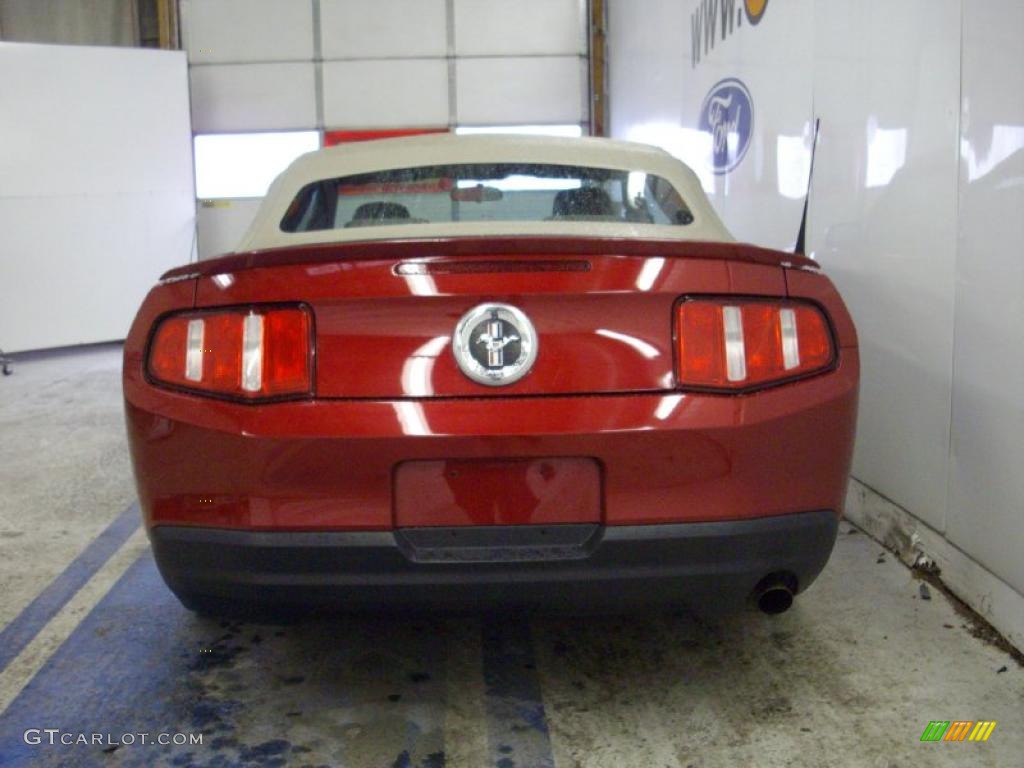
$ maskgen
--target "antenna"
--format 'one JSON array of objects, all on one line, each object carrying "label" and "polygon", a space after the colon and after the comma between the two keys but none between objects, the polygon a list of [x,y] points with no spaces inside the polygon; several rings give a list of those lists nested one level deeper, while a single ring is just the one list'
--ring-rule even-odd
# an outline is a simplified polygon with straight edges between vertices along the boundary
[{"label": "antenna", "polygon": [[820,124],[820,118],[816,118],[814,124],[812,139],[811,157],[809,170],[807,192],[804,203],[800,226],[794,250],[794,253],[805,255],[806,226],[807,224],[809,201],[812,184],[815,157],[818,140]]}]

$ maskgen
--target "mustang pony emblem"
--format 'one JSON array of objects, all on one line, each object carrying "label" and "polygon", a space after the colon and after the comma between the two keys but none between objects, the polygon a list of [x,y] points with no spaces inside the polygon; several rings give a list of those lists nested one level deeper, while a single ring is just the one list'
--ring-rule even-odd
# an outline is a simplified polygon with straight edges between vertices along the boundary
[{"label": "mustang pony emblem", "polygon": [[496,386],[511,384],[527,374],[535,361],[538,347],[536,333],[531,322],[521,310],[506,304],[488,303],[473,308],[460,319],[452,339],[453,352],[460,369],[467,377],[481,384]]},{"label": "mustang pony emblem", "polygon": [[503,322],[494,315],[494,319],[488,322],[487,331],[479,335],[476,339],[476,344],[484,344],[488,357],[487,364],[489,368],[501,368],[504,364],[504,349],[508,344],[521,340],[519,336],[514,334],[508,335],[503,335]]}]

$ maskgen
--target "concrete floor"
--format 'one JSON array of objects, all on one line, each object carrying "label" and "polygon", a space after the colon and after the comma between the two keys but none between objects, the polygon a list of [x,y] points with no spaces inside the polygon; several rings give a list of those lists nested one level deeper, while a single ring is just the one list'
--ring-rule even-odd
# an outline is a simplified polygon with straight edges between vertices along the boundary
[{"label": "concrete floor", "polygon": [[[919,582],[875,542],[844,523],[835,553],[822,578],[782,617],[749,614],[706,621],[677,612],[583,619],[495,615],[431,619],[403,616],[346,618],[281,627],[202,620],[183,610],[159,579],[138,521],[124,440],[119,391],[120,349],[108,347],[23,361],[0,383],[0,765],[81,766],[335,766],[389,768],[589,766],[695,768],[762,766],[1024,766],[1024,671],[1004,653],[971,636],[970,625],[937,590],[922,600]],[[988,743],[921,743],[919,738],[930,720],[997,720]],[[135,744],[56,745],[24,743],[26,729],[56,729],[76,740],[79,734],[134,735]],[[202,733],[203,746],[143,746],[139,734]]]}]

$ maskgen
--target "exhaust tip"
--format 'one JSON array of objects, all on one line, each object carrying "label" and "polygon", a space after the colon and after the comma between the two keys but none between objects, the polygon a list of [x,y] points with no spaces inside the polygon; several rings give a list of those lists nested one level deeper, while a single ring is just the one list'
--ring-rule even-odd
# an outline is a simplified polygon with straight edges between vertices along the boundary
[{"label": "exhaust tip", "polygon": [[791,607],[793,600],[793,594],[786,586],[774,586],[765,590],[758,596],[757,603],[758,609],[762,612],[769,615],[775,615],[783,613]]},{"label": "exhaust tip", "polygon": [[753,595],[757,608],[763,613],[769,615],[777,615],[783,613],[789,609],[793,602],[796,585],[796,580],[791,574],[784,573],[766,575],[755,589]]}]

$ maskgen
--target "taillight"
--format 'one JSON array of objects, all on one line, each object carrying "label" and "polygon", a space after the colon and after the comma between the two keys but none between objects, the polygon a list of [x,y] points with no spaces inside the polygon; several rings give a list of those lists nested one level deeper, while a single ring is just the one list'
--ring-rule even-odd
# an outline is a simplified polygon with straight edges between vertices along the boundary
[{"label": "taillight", "polygon": [[257,307],[224,310],[188,312],[167,317],[160,322],[153,335],[149,350],[147,365],[149,376],[162,384],[248,400],[257,400],[309,394],[311,390],[312,351],[310,337],[311,321],[308,309],[296,307]]},{"label": "taillight", "polygon": [[678,380],[680,385],[714,389],[743,390],[804,376],[830,367],[834,363],[835,352],[829,324],[822,311],[813,305],[795,301],[744,299],[689,299],[678,304],[676,334],[677,341]]}]

